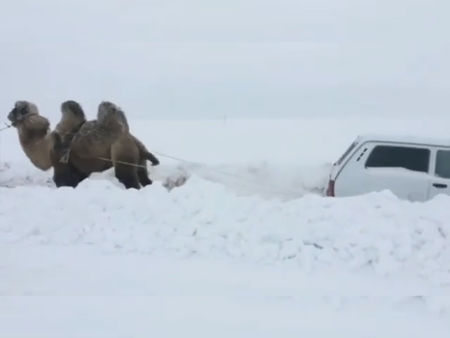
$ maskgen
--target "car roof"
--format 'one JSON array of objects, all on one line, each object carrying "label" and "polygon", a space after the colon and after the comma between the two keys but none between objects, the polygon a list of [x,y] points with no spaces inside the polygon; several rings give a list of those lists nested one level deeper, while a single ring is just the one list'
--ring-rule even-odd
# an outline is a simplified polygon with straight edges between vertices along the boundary
[{"label": "car roof", "polygon": [[425,145],[450,147],[450,138],[438,138],[425,136],[413,135],[404,134],[404,135],[375,134],[362,134],[357,137],[356,141],[359,143],[363,143],[371,141],[374,142],[399,143],[418,144]]}]

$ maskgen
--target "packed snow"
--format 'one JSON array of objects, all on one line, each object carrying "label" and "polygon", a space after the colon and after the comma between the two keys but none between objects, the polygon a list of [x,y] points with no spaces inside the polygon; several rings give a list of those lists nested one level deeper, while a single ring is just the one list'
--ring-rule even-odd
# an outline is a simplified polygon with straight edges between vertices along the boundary
[{"label": "packed snow", "polygon": [[450,210],[445,208],[450,198],[442,197],[421,205],[400,201],[388,192],[368,195],[362,198],[330,199],[312,195],[290,201],[265,201],[258,197],[238,197],[219,184],[192,177],[185,185],[170,192],[159,184],[145,190],[125,192],[109,181],[85,182],[73,192],[71,188],[52,189],[45,187],[18,187],[14,189],[3,189],[9,198],[2,203],[3,224],[1,228],[3,243],[59,245],[92,245],[106,249],[140,253],[157,254],[195,255],[207,257],[229,258],[264,263],[283,262],[294,263],[307,271],[325,268],[337,268],[355,270],[370,268],[378,275],[388,275],[406,272],[414,278],[427,280],[438,286],[450,286],[450,246],[448,242]]},{"label": "packed snow", "polygon": [[[1,181],[0,228],[1,265],[0,292],[2,298],[0,328],[1,336],[85,336],[173,336],[182,334],[204,336],[312,336],[325,337],[398,336],[425,337],[431,332],[438,337],[447,337],[450,331],[450,220],[449,197],[439,196],[425,203],[413,203],[398,199],[388,191],[347,198],[325,198],[323,194],[331,162],[338,158],[360,131],[398,132],[406,124],[384,119],[367,121],[346,120],[347,130],[334,119],[306,119],[292,120],[166,121],[130,120],[131,127],[150,149],[160,154],[161,166],[149,168],[155,184],[140,190],[127,190],[115,179],[112,170],[93,175],[75,188],[54,188],[50,172],[43,172],[33,167],[22,152],[14,128],[1,133]],[[423,123],[419,119],[408,122],[412,134],[419,134]],[[168,190],[166,183],[181,177],[188,179],[180,186]],[[445,128],[435,127],[435,136],[445,136]],[[30,323],[31,327],[19,325],[22,319]]]}]

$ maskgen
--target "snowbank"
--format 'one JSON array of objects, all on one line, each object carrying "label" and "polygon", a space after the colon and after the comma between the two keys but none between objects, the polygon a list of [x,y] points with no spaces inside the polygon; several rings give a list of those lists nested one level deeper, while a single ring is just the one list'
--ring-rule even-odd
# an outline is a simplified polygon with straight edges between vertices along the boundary
[{"label": "snowbank", "polygon": [[[326,198],[321,195],[331,162],[338,158],[357,134],[374,130],[394,133],[407,126],[413,135],[424,127],[421,120],[368,120],[304,119],[300,120],[233,121],[133,121],[132,130],[149,148],[188,161],[180,161],[161,156],[161,166],[149,168],[154,184],[141,190],[124,190],[111,171],[93,175],[77,188],[55,188],[51,180],[51,171],[43,172],[35,169],[21,151],[15,130],[0,134],[0,291],[0,335],[5,336],[67,336],[69,331],[76,337],[95,334],[100,337],[141,335],[250,336],[296,336],[349,337],[374,336],[397,337],[426,337],[432,329],[436,337],[447,337],[450,306],[450,221],[449,196],[438,196],[424,204],[399,200],[388,191],[349,198]],[[169,180],[187,176],[186,184],[168,191],[164,185]],[[446,136],[444,119],[432,129],[434,136]]]},{"label": "snowbank", "polygon": [[185,185],[169,192],[158,183],[140,191],[126,191],[115,183],[103,180],[84,181],[79,188],[17,187],[13,189],[1,188],[0,194],[5,197],[0,206],[2,243],[61,245],[89,244],[115,251],[187,256],[194,255],[248,260],[254,262],[295,264],[306,271],[334,268],[356,271],[368,269],[379,275],[406,273],[415,278],[423,278],[438,286],[450,286],[450,210],[448,206],[450,197],[442,196],[423,204],[400,201],[388,192],[373,194],[355,198],[333,199],[310,195],[290,201],[266,200],[259,197],[238,197],[229,189],[193,176]]}]

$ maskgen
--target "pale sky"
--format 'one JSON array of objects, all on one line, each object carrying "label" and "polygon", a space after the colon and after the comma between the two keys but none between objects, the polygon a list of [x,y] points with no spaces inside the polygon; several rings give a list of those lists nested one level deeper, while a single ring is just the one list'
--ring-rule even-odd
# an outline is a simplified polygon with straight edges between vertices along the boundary
[{"label": "pale sky", "polygon": [[359,114],[377,114],[414,115],[447,114],[447,98],[450,88],[450,2],[446,0],[417,1],[359,0],[230,0],[226,1],[200,0],[140,0],[60,1],[52,0],[30,1],[19,0],[0,3],[0,75],[0,106],[6,114],[17,99],[35,101],[44,116],[58,116],[60,102],[74,98],[84,106],[89,116],[94,119],[98,103],[104,99],[113,101],[123,107],[128,116],[158,118],[284,117]]}]

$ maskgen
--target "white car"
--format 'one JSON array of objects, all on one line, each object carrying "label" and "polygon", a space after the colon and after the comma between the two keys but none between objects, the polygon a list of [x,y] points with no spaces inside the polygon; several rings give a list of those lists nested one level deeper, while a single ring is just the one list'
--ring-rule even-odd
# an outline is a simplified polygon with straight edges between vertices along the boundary
[{"label": "white car", "polygon": [[413,201],[425,201],[438,194],[450,194],[450,140],[434,140],[425,138],[407,137],[397,137],[366,135],[357,138],[350,146],[337,162],[333,164],[326,193],[327,196],[353,196],[378,191],[389,190],[402,199]]}]

